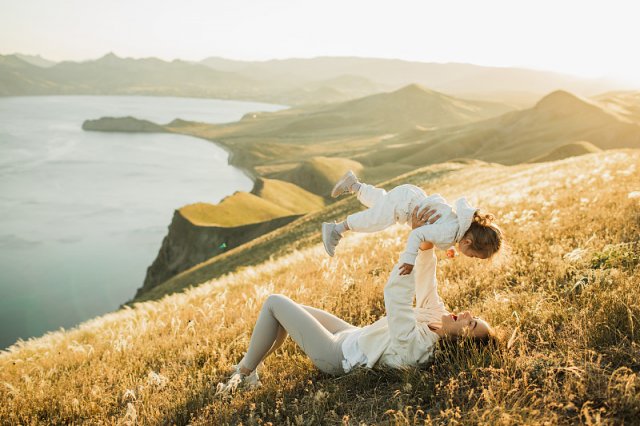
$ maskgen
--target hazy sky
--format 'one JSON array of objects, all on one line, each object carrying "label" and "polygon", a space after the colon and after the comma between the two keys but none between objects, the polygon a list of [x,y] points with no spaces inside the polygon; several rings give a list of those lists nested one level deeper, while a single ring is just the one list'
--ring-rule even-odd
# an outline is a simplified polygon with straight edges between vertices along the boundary
[{"label": "hazy sky", "polygon": [[97,58],[110,51],[124,57],[142,57],[153,56],[168,60],[176,59],[199,60],[212,56],[254,60],[277,58],[327,56],[365,56],[441,62],[466,62],[486,65],[515,66],[554,70],[587,76],[607,76],[621,78],[640,84],[640,2],[615,0],[535,0],[410,1],[398,0],[325,0],[321,1],[283,0],[0,0],[0,54],[19,53],[40,54],[53,60],[80,60]]}]

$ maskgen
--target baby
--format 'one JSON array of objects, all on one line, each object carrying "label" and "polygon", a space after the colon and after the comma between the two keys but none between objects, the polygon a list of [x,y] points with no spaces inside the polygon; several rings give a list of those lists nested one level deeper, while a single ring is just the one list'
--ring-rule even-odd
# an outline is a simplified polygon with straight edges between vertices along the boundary
[{"label": "baby", "polygon": [[455,211],[440,194],[427,195],[423,190],[416,186],[407,184],[398,186],[389,191],[360,182],[350,170],[337,182],[330,195],[335,198],[345,193],[355,193],[359,201],[368,208],[365,210],[348,216],[345,221],[338,223],[322,223],[322,237],[325,249],[330,256],[334,255],[336,247],[345,232],[349,230],[360,232],[374,232],[382,230],[396,223],[411,225],[411,217],[413,210],[428,207],[441,217],[435,223],[422,225],[411,232],[405,249],[400,258],[400,275],[406,275],[412,271],[419,248],[427,249],[435,247],[446,250],[456,243],[460,252],[466,256],[483,259],[488,259],[497,253],[502,246],[503,234],[499,227],[492,223],[494,215],[482,213],[468,204],[465,198],[458,199],[455,204]]}]

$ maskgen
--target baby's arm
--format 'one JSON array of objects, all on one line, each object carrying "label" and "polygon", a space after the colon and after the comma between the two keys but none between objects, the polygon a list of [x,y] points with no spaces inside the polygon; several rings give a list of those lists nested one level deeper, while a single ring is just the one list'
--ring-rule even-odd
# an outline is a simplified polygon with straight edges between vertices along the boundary
[{"label": "baby's arm", "polygon": [[400,257],[400,263],[405,264],[414,265],[417,254],[422,242],[427,242],[427,247],[432,248],[438,240],[442,229],[442,225],[436,224],[428,224],[415,229],[410,233],[405,250]]},{"label": "baby's arm", "polygon": [[[399,269],[400,275],[407,275],[412,272],[414,265],[406,263],[403,263],[400,267]],[[422,251],[429,250],[433,248],[434,248],[434,244],[428,241],[422,241],[419,246],[419,250]]]}]

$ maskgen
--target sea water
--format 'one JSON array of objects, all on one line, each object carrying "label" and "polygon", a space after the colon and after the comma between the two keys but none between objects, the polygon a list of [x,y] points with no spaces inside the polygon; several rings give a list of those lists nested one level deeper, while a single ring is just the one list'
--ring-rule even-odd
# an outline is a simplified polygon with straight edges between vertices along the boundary
[{"label": "sea water", "polygon": [[165,125],[175,118],[214,123],[237,121],[247,112],[279,110],[284,106],[248,102],[184,98],[131,96],[35,96],[0,98],[0,349],[7,347],[20,338],[24,339],[63,327],[68,328],[84,320],[113,310],[134,296],[136,289],[142,285],[147,269],[157,254],[175,209],[193,202],[215,203],[238,190],[249,191],[253,183],[243,172],[227,164],[229,154],[213,143],[193,137],[172,134],[87,132],[80,129],[84,120],[110,116],[132,116]]}]

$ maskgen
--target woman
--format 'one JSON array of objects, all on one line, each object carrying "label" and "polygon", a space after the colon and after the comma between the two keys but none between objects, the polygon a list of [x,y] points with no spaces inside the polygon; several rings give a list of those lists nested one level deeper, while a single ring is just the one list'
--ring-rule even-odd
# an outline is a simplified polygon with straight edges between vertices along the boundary
[{"label": "woman", "polygon": [[[348,373],[355,366],[365,366],[372,369],[375,365],[399,368],[422,365],[432,356],[436,342],[443,337],[468,336],[483,340],[488,339],[492,329],[488,323],[466,311],[456,315],[448,313],[437,291],[436,266],[437,260],[433,249],[420,250],[413,273],[400,276],[399,265],[395,265],[384,288],[384,297],[387,316],[363,328],[354,326],[325,311],[297,303],[283,295],[270,295],[264,303],[253,331],[247,352],[235,369],[227,383],[218,383],[217,393],[231,393],[239,386],[252,387],[260,385],[256,368],[263,360],[281,346],[288,334],[311,359],[316,367],[326,373],[336,375]],[[413,211],[412,218],[412,228],[436,221],[435,211],[417,213]],[[412,307],[414,295],[416,296],[416,308]]]}]

